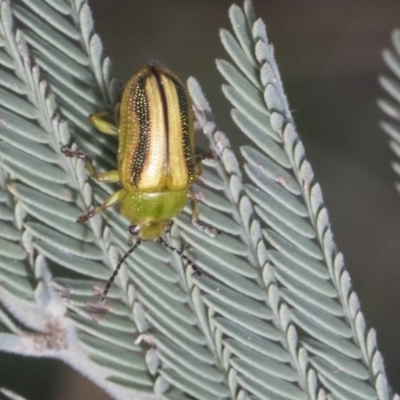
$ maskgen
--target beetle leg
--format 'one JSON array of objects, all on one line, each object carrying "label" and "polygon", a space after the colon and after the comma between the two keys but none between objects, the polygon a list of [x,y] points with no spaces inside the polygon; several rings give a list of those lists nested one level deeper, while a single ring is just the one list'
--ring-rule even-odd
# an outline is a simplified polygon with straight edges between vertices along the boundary
[{"label": "beetle leg", "polygon": [[119,134],[119,128],[104,118],[109,116],[113,114],[112,113],[108,111],[101,111],[101,112],[90,114],[89,117],[90,122],[94,125],[96,129],[105,134],[106,134],[114,136],[118,136]]},{"label": "beetle leg", "polygon": [[83,215],[78,218],[77,222],[82,223],[86,222],[87,220],[100,213],[105,209],[109,207],[113,206],[123,201],[126,196],[127,192],[126,189],[120,189],[103,202],[101,205],[91,209],[87,213]]},{"label": "beetle leg", "polygon": [[210,150],[210,151],[196,155],[195,158],[196,158],[196,162],[200,162],[205,159],[214,159],[216,158],[214,153]]},{"label": "beetle leg", "polygon": [[94,179],[100,182],[104,182],[111,183],[119,182],[120,180],[119,174],[118,170],[112,170],[104,173],[94,174],[96,175],[91,175]]},{"label": "beetle leg", "polygon": [[196,169],[196,177],[200,176],[202,174],[203,168],[202,164],[202,160],[209,159],[214,159],[215,157],[214,153],[211,151],[208,152],[195,155]]},{"label": "beetle leg", "polygon": [[192,201],[192,223],[196,228],[210,236],[213,237],[221,233],[219,230],[204,222],[200,220],[199,219],[199,205],[198,200],[196,197],[196,193],[191,190],[189,190],[189,192],[188,196]]},{"label": "beetle leg", "polygon": [[87,154],[81,151],[73,151],[69,148],[63,147],[61,150],[64,155],[71,158],[75,157],[81,159],[85,161],[85,165],[91,177],[96,180],[100,182],[106,182],[110,183],[119,182],[120,180],[119,174],[117,170],[114,170],[103,173],[97,173],[95,169],[92,161],[90,155]]}]

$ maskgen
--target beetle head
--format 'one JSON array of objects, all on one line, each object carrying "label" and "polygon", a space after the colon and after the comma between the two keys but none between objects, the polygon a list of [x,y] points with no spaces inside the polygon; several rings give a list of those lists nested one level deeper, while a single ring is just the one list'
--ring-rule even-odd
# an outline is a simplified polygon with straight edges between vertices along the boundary
[{"label": "beetle head", "polygon": [[129,232],[131,236],[136,236],[141,239],[147,241],[154,240],[163,235],[165,229],[169,222],[168,220],[160,220],[154,221],[148,220],[144,220],[135,225],[131,225],[129,228]]}]

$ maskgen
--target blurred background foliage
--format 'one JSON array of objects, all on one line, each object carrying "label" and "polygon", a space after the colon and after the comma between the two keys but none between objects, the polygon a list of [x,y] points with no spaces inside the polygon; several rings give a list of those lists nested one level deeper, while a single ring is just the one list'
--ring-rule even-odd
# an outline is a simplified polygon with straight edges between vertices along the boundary
[{"label": "blurred background foliage", "polygon": [[[394,187],[395,177],[389,166],[392,158],[387,139],[377,125],[383,116],[376,106],[376,99],[385,95],[377,83],[377,75],[388,72],[381,58],[382,49],[390,46],[390,34],[393,29],[400,26],[400,2],[396,0],[365,0],[361,2],[326,0],[322,2],[317,0],[253,0],[257,13],[267,24],[269,38],[273,42],[283,81],[299,132],[306,148],[307,156],[322,187],[338,247],[344,254],[346,263],[368,324],[377,329],[379,348],[384,358],[388,377],[396,392],[400,392],[400,340],[400,309],[397,305],[400,276],[400,198]],[[235,146],[243,144],[235,142],[236,129],[229,118],[229,107],[220,90],[222,80],[215,67],[215,58],[226,58],[218,37],[218,28],[228,28],[227,10],[232,1],[224,0],[91,0],[97,33],[101,36],[107,54],[113,60],[115,74],[122,83],[150,59],[158,60],[176,71],[184,80],[191,74],[198,79],[208,97],[217,121]],[[15,389],[32,400],[108,399],[107,395],[70,369],[54,361],[29,359],[1,354],[0,384]]]}]

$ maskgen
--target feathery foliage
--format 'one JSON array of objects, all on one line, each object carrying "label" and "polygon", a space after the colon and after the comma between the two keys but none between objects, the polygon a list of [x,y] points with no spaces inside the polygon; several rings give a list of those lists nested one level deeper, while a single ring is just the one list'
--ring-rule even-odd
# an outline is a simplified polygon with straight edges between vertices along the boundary
[{"label": "feathery foliage", "polygon": [[[4,399],[7,400],[26,400],[25,398],[19,395],[14,392],[4,388],[0,388],[0,394],[1,394],[5,396]],[[2,398],[3,400],[3,397]]]},{"label": "feathery foliage", "polygon": [[[400,96],[400,30],[396,29],[392,34],[392,38],[393,50],[384,50],[383,54],[383,58],[386,64],[392,73],[392,76],[383,76],[379,77],[379,82],[386,92],[391,97],[378,100],[378,105],[390,119],[390,120],[382,122],[380,124],[383,130],[387,133],[390,138],[390,146],[396,156],[396,160],[391,165],[398,176],[400,173],[400,164],[398,160],[400,156],[400,127],[399,122]],[[400,191],[400,185],[398,182],[395,187]]]},{"label": "feathery foliage", "polygon": [[340,253],[336,250],[321,194],[295,128],[263,22],[256,18],[250,1],[245,1],[243,10],[233,5],[229,11],[234,34],[221,30],[221,40],[233,62],[219,60],[216,65],[227,82],[222,91],[233,106],[232,118],[251,144],[241,148],[246,183],[242,179],[242,169],[224,134],[218,130],[209,106],[195,78],[188,79],[189,90],[195,104],[197,122],[208,138],[218,161],[206,161],[205,171],[194,188],[201,196],[201,218],[222,231],[218,238],[210,238],[190,225],[190,206],[177,219],[167,240],[194,260],[206,273],[197,278],[181,258],[152,243],[143,244],[127,261],[110,292],[105,315],[96,315],[87,304],[98,301],[98,293],[126,248],[128,222],[114,208],[80,226],[74,222],[91,204],[103,201],[114,188],[88,180],[82,161],[65,158],[59,149],[65,144],[92,154],[100,171],[115,169],[116,141],[98,133],[88,124],[87,115],[105,108],[118,109],[119,91],[111,70],[111,62],[103,53],[86,0],[22,0],[18,3],[0,0],[0,159],[1,163],[0,198],[0,350],[24,355],[55,357],[73,366],[118,399],[246,399],[392,399],[373,329],[368,331]]}]

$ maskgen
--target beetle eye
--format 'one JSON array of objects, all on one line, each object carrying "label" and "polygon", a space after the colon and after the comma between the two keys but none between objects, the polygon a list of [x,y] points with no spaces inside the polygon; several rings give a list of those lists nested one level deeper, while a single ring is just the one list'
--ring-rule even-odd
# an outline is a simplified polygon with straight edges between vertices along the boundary
[{"label": "beetle eye", "polygon": [[135,235],[139,234],[140,229],[139,225],[133,225],[129,226],[129,232],[131,235]]}]

